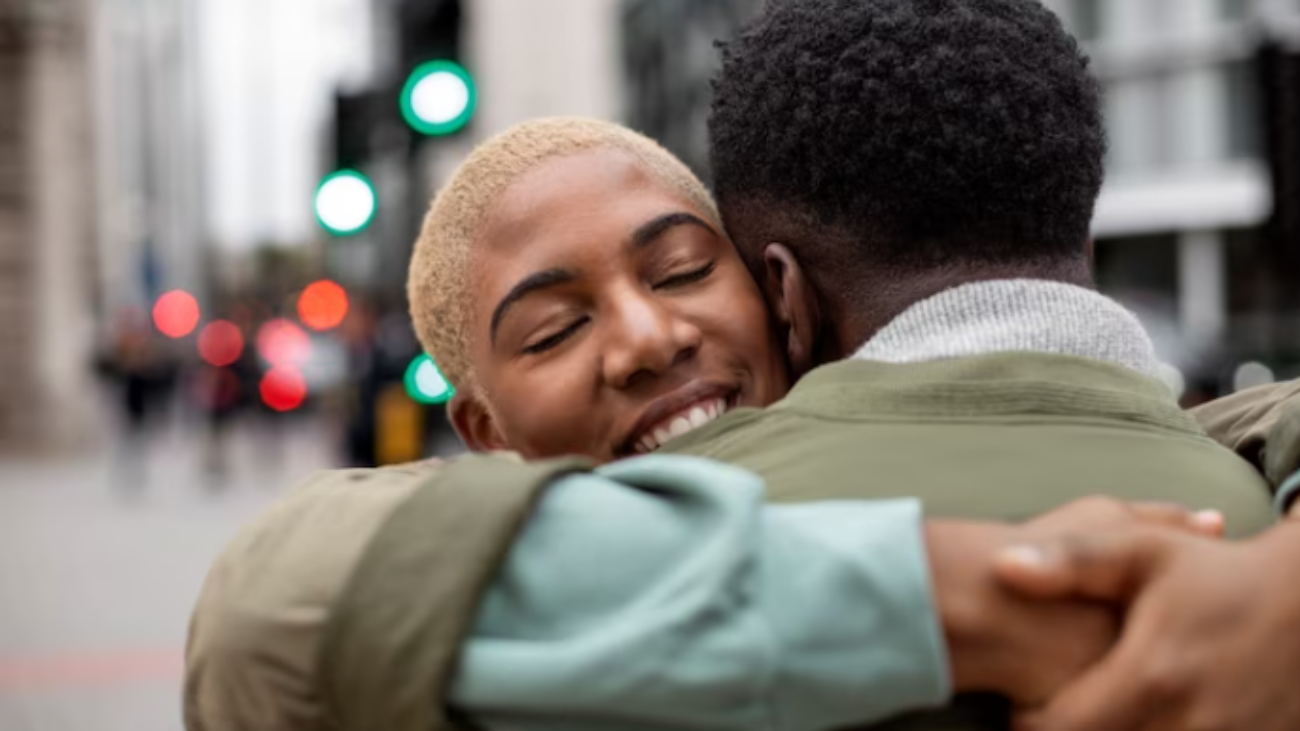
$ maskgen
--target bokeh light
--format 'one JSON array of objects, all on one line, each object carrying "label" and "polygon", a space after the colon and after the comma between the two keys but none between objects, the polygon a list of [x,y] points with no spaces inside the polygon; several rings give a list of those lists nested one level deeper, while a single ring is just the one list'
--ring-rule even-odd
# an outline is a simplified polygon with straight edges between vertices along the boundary
[{"label": "bokeh light", "polygon": [[476,103],[476,88],[472,77],[463,67],[451,61],[439,60],[423,64],[414,70],[405,83],[400,100],[402,114],[407,123],[415,130],[426,135],[443,135],[452,133],[463,127],[473,115]]},{"label": "bokeh light", "polygon": [[299,326],[285,319],[277,318],[268,321],[261,326],[256,337],[256,344],[259,354],[265,361],[273,366],[285,367],[295,369],[304,364],[311,356],[312,345],[309,337]]},{"label": "bokeh light", "polygon": [[284,366],[275,366],[264,375],[259,386],[259,393],[264,405],[277,412],[291,411],[301,406],[307,395],[307,386],[301,374],[295,368]]},{"label": "bokeh light", "polygon": [[373,185],[367,177],[356,171],[342,170],[327,176],[321,183],[316,192],[314,206],[318,221],[326,230],[337,235],[348,235],[358,233],[367,227],[373,219],[378,206],[377,195]]},{"label": "bokeh light", "polygon": [[327,280],[321,280],[308,285],[303,291],[298,299],[297,308],[300,320],[309,328],[319,331],[327,330],[337,327],[347,315],[349,307],[346,291],[337,283]]},{"label": "bokeh light", "polygon": [[242,333],[237,325],[227,320],[217,320],[206,325],[200,332],[198,340],[198,350],[201,358],[211,365],[218,367],[227,366],[237,362],[242,354],[245,344]]},{"label": "bokeh light", "polygon": [[431,357],[426,354],[422,354],[414,359],[409,365],[405,373],[404,381],[407,393],[413,400],[423,404],[439,404],[447,402],[455,395],[455,389],[443,375]]},{"label": "bokeh light", "polygon": [[190,334],[196,327],[200,318],[200,309],[197,301],[193,295],[183,290],[172,290],[160,296],[153,307],[152,315],[155,326],[161,333],[172,338],[181,338]]},{"label": "bokeh light", "polygon": [[1261,363],[1252,361],[1240,364],[1235,370],[1233,377],[1233,391],[1240,391],[1259,386],[1271,384],[1276,381],[1276,377],[1272,369]]}]

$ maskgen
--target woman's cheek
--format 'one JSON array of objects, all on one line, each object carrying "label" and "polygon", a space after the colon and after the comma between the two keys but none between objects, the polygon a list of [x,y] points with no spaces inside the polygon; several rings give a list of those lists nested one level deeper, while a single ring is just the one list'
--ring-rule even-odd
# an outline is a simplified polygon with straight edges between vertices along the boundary
[{"label": "woman's cheek", "polygon": [[574,385],[573,379],[557,374],[549,377],[532,374],[526,379],[521,379],[512,390],[515,407],[507,421],[515,425],[515,439],[529,451],[543,457],[567,453],[588,453],[592,420],[592,405]]}]

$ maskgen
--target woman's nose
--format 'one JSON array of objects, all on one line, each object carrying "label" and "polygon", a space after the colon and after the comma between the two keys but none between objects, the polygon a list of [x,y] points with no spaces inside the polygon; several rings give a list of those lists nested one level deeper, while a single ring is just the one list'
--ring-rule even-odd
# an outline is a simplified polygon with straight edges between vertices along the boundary
[{"label": "woman's nose", "polygon": [[616,316],[609,321],[611,332],[603,361],[606,381],[617,388],[628,388],[663,374],[674,366],[691,358],[698,352],[702,337],[698,327],[682,317],[670,307],[652,297],[637,296],[624,299],[620,304]]}]

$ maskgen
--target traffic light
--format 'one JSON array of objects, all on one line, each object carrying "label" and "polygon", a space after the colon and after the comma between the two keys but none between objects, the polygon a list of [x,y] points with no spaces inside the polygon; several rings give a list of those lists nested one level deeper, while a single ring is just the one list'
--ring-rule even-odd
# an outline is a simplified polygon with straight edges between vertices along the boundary
[{"label": "traffic light", "polygon": [[457,63],[447,60],[436,60],[421,64],[413,70],[404,85],[400,98],[401,112],[408,125],[417,132],[431,136],[447,135],[460,130],[471,118],[475,108],[477,92],[473,79],[467,71]]},{"label": "traffic light", "polygon": [[360,172],[345,169],[328,174],[318,186],[314,199],[314,209],[316,217],[321,226],[331,233],[340,236],[355,234],[365,229],[372,221],[379,206],[374,186],[368,178]]},{"label": "traffic light", "polygon": [[401,114],[411,129],[425,136],[441,136],[457,132],[469,122],[475,110],[477,90],[473,77],[463,66],[460,56],[461,0],[403,0],[398,10],[399,69],[405,77],[399,100]]},{"label": "traffic light", "polygon": [[430,356],[422,354],[412,360],[405,373],[404,382],[408,396],[414,401],[424,404],[441,404],[450,400],[455,395],[455,389],[445,378]]},{"label": "traffic light", "polygon": [[196,298],[185,290],[172,290],[159,297],[155,302],[152,313],[154,323],[157,329],[169,338],[178,339],[189,335],[197,326],[201,317],[200,308]]}]

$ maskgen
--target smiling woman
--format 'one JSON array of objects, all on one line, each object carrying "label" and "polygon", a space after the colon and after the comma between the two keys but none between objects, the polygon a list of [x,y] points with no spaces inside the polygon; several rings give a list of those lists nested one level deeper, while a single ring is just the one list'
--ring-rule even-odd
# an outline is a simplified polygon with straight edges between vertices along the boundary
[{"label": "smiling woman", "polygon": [[781,397],[789,386],[782,353],[774,343],[762,297],[719,223],[711,198],[687,168],[651,140],[610,123],[556,118],[526,123],[484,143],[460,168],[435,202],[414,253],[409,287],[412,310],[421,340],[458,389],[451,405],[452,422],[471,450],[512,450],[531,458],[576,454],[604,461],[646,452],[739,406],[763,406]]}]

